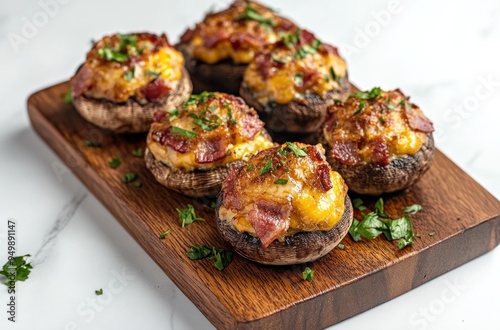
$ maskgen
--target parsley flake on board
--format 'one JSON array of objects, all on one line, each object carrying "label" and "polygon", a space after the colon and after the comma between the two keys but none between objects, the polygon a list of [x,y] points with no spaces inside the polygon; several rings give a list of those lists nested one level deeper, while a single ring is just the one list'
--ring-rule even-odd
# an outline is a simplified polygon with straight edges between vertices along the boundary
[{"label": "parsley flake on board", "polygon": [[133,182],[137,177],[136,173],[130,172],[124,175],[121,180],[122,182],[127,184]]},{"label": "parsley flake on board", "polygon": [[98,290],[95,290],[95,294],[99,296],[103,294],[103,289],[102,288]]},{"label": "parsley flake on board", "polygon": [[197,133],[189,130],[186,130],[176,126],[171,126],[171,133],[183,136],[188,138],[191,139],[195,138],[197,135]]},{"label": "parsley flake on board", "polygon": [[90,147],[99,147],[101,146],[101,142],[89,140],[85,140],[84,143],[85,146]]},{"label": "parsley flake on board", "polygon": [[337,248],[341,249],[342,250],[346,249],[345,248],[345,245],[341,243],[340,242],[337,246]]},{"label": "parsley flake on board", "polygon": [[362,211],[366,210],[366,206],[363,205],[363,202],[361,198],[355,198],[352,203],[353,203],[353,206],[360,211]]},{"label": "parsley flake on board", "polygon": [[306,267],[303,272],[302,275],[304,280],[311,282],[313,281],[314,277],[314,270],[308,267]]},{"label": "parsley flake on board", "polygon": [[186,252],[186,255],[192,260],[198,260],[206,258],[209,258],[215,261],[213,265],[217,270],[221,271],[228,266],[231,261],[233,256],[232,252],[223,250],[222,249],[218,249],[213,246],[207,246],[201,244],[194,246],[190,246],[190,251]]},{"label": "parsley flake on board", "polygon": [[31,255],[27,254],[26,255],[14,257],[12,258],[4,264],[0,273],[2,275],[6,278],[4,284],[9,287],[14,287],[17,281],[24,281],[29,278],[30,273],[32,268],[33,268],[31,264],[26,262]]},{"label": "parsley flake on board", "polygon": [[167,230],[160,234],[159,237],[161,239],[165,239],[167,235],[169,235],[171,232],[170,228],[169,230]]},{"label": "parsley flake on board", "polygon": [[64,94],[63,95],[63,102],[66,104],[71,104],[73,101],[73,93],[71,89],[70,89]]},{"label": "parsley flake on board", "polygon": [[199,217],[197,217],[193,206],[194,205],[188,204],[188,207],[185,209],[176,209],[178,213],[179,219],[183,228],[185,227],[185,225],[193,223],[195,221],[203,221],[206,219]]},{"label": "parsley flake on board", "polygon": [[363,214],[363,218],[361,221],[354,219],[349,231],[349,233],[354,241],[360,241],[362,237],[369,240],[376,238],[383,233],[387,240],[392,241],[399,240],[398,244],[399,250],[409,245],[412,245],[414,241],[414,236],[410,217],[406,215],[400,218],[391,220],[389,215],[384,213],[382,197],[380,198],[375,205],[375,211],[367,214]]},{"label": "parsley flake on board", "polygon": [[141,148],[137,148],[139,149],[136,149],[132,151],[132,155],[135,157],[138,157],[139,158],[143,156],[143,149]]},{"label": "parsley flake on board", "polygon": [[422,210],[422,206],[418,204],[414,204],[410,206],[405,208],[403,211],[404,213],[409,214],[415,214],[421,211]]},{"label": "parsley flake on board", "polygon": [[120,157],[116,157],[112,158],[112,160],[108,162],[109,166],[114,169],[118,167],[122,164],[122,161]]},{"label": "parsley flake on board", "polygon": [[140,181],[136,181],[132,183],[133,186],[138,188],[142,187],[142,183]]}]

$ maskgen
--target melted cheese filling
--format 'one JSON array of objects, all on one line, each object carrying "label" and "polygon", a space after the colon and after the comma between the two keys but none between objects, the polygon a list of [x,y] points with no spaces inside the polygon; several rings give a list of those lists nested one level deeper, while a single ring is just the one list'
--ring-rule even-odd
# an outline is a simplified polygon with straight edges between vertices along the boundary
[{"label": "melted cheese filling", "polygon": [[[347,191],[342,177],[336,172],[330,170],[330,177],[334,187],[326,192],[318,192],[305,185],[303,180],[304,174],[303,170],[299,169],[295,169],[293,175],[297,179],[292,179],[285,185],[256,185],[247,193],[256,199],[265,199],[274,201],[280,203],[284,203],[290,199],[292,208],[289,220],[289,229],[277,239],[282,240],[286,237],[302,231],[329,231],[339,222],[345,211],[345,207],[344,202]],[[232,224],[234,228],[240,232],[245,232],[255,236],[256,234],[254,229],[247,217],[249,212],[253,209],[253,204],[249,203],[242,211],[235,213],[222,205],[219,210],[219,216],[221,220],[226,221]]]}]

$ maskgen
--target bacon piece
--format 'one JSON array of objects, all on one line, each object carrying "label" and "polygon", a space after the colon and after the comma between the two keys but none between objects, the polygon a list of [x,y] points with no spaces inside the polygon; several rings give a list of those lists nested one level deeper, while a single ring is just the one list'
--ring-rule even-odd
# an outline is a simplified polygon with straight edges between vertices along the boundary
[{"label": "bacon piece", "polygon": [[389,157],[389,150],[387,145],[385,141],[382,137],[378,137],[370,142],[370,145],[372,153],[371,158],[373,163],[380,166],[386,166],[390,164]]},{"label": "bacon piece", "polygon": [[291,21],[287,19],[283,18],[282,18],[278,20],[278,24],[275,30],[281,32],[290,32],[290,31],[295,29],[296,25]]},{"label": "bacon piece", "polygon": [[186,43],[190,41],[194,36],[194,30],[190,28],[188,28],[183,34],[180,38],[180,40],[182,43]]},{"label": "bacon piece", "polygon": [[316,70],[306,70],[303,74],[303,82],[302,87],[304,90],[308,89],[314,85],[318,80],[322,78],[322,77],[321,73]]},{"label": "bacon piece", "polygon": [[272,58],[272,54],[268,52],[266,53],[260,53],[256,56],[254,60],[256,67],[257,70],[261,76],[265,79],[267,79],[273,74],[274,68],[282,65],[284,64],[276,62]]},{"label": "bacon piece", "polygon": [[339,56],[339,53],[337,48],[331,45],[327,44],[322,44],[319,49],[319,51],[323,54],[329,54],[337,56]]},{"label": "bacon piece", "polygon": [[333,188],[333,184],[331,180],[330,173],[330,169],[328,165],[326,164],[321,164],[317,166],[316,170],[316,174],[318,179],[317,182],[320,189],[325,192]]},{"label": "bacon piece", "polygon": [[409,126],[414,130],[415,130],[426,133],[430,133],[434,131],[433,124],[424,114],[420,113],[415,110],[411,109],[407,109],[405,112],[408,122]]},{"label": "bacon piece", "polygon": [[90,86],[92,81],[91,82],[92,73],[88,65],[84,64],[77,72],[70,82],[72,91],[74,96],[79,96],[83,94]]},{"label": "bacon piece", "polygon": [[229,38],[229,34],[223,29],[218,29],[213,33],[206,35],[202,35],[201,37],[203,41],[203,45],[205,48],[209,48],[209,49],[214,47],[219,43],[228,39]]},{"label": "bacon piece", "polygon": [[291,210],[290,202],[286,205],[282,205],[274,202],[263,200],[257,200],[254,205],[253,209],[248,214],[248,218],[261,242],[262,246],[266,248],[280,235],[287,231],[289,225],[289,218]]},{"label": "bacon piece", "polygon": [[167,85],[165,81],[161,79],[155,79],[149,83],[140,90],[141,92],[148,101],[152,101],[160,98],[166,95],[171,89],[171,87]]},{"label": "bacon piece", "polygon": [[323,161],[323,158],[320,152],[316,146],[307,146],[306,151],[310,159],[316,162],[320,162]]},{"label": "bacon piece", "polygon": [[255,135],[261,131],[265,124],[261,121],[256,113],[245,113],[242,119],[242,132],[241,132],[244,137],[248,139],[252,139]]},{"label": "bacon piece", "polygon": [[338,141],[334,141],[332,145],[331,156],[334,160],[347,165],[351,166],[356,164],[360,159],[359,155],[357,154],[354,142]]},{"label": "bacon piece", "polygon": [[236,50],[255,48],[257,49],[262,47],[265,43],[265,40],[261,37],[249,33],[243,32],[237,32],[232,34],[229,38],[229,42],[230,42],[233,49]]},{"label": "bacon piece", "polygon": [[168,126],[163,133],[160,138],[160,143],[164,145],[166,145],[172,148],[176,151],[180,153],[184,153],[188,152],[190,148],[189,143],[189,139],[186,137],[171,132],[171,126]]},{"label": "bacon piece", "polygon": [[154,118],[154,122],[161,122],[164,117],[166,116],[166,112],[164,111],[157,111],[156,113],[155,111],[153,118]]},{"label": "bacon piece", "polygon": [[311,44],[316,38],[313,33],[310,32],[306,30],[302,30],[299,39],[299,45],[301,46],[307,44]]},{"label": "bacon piece", "polygon": [[205,139],[199,142],[195,150],[195,161],[200,164],[211,163],[223,159],[227,154],[227,139],[223,136],[216,136],[214,137]]}]

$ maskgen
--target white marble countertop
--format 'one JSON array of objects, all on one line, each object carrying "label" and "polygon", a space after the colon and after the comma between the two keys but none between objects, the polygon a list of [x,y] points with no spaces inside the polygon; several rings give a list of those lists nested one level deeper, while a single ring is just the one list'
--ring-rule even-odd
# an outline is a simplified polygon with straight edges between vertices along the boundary
[{"label": "white marble countertop", "polygon": [[[139,31],[166,32],[174,43],[187,25],[193,25],[211,5],[213,1],[164,1],[144,0],[134,5],[124,1],[40,0],[4,0],[0,10],[1,51],[0,102],[0,156],[0,264],[6,261],[7,219],[17,220],[17,253],[35,255],[36,264],[28,281],[18,283],[16,324],[7,321],[8,290],[0,288],[0,329],[206,329],[214,327],[168,278],[93,195],[89,193],[70,171],[61,171],[62,162],[30,128],[26,107],[27,97],[36,90],[68,79],[83,59],[91,41],[109,33]],[[500,4],[496,0],[470,1],[359,1],[302,1],[268,0],[268,4],[317,34],[321,39],[340,46],[341,54],[347,59],[352,81],[363,89],[378,86],[387,89],[399,87],[435,122],[437,147],[493,194],[500,199],[500,110],[500,64]],[[498,321],[500,306],[500,248],[496,249],[391,301],[336,325],[334,329],[360,329],[364,327],[391,329],[491,329]],[[50,234],[57,219],[62,223],[69,219],[67,224],[56,236]],[[93,290],[103,288],[106,294],[97,300]],[[216,8],[220,8],[228,1],[216,1]],[[450,201],[449,207],[461,201]]]}]

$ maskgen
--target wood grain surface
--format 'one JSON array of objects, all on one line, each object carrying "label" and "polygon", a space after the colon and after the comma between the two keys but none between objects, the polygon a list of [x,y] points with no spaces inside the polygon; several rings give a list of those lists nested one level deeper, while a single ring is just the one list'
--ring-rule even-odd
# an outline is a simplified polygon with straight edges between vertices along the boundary
[{"label": "wood grain surface", "polygon": [[[145,135],[113,135],[83,120],[71,106],[63,103],[62,96],[68,89],[68,83],[63,83],[32,94],[28,101],[28,109],[32,126],[73,172],[107,208],[172,280],[215,326],[222,329],[272,329],[308,329],[323,328],[355,315],[400,295],[494,248],[500,241],[500,202],[438,151],[432,167],[419,183],[402,193],[384,196],[386,212],[399,217],[404,207],[418,202],[424,210],[412,217],[414,232],[419,235],[412,247],[398,250],[397,244],[380,237],[371,241],[354,242],[349,236],[343,240],[345,250],[337,249],[315,262],[299,266],[277,267],[259,265],[236,255],[230,265],[222,271],[215,269],[211,260],[191,261],[185,254],[190,245],[203,244],[230,250],[217,231],[213,211],[209,206],[212,200],[188,198],[167,189],[157,183],[145,167],[143,159],[132,156],[132,151],[145,145]],[[175,208],[183,208],[192,203],[200,217],[207,219],[181,228]],[[135,172],[143,187],[122,183],[121,178],[127,172]],[[302,271],[307,265],[315,271],[313,283],[302,280]],[[123,164],[114,170],[107,163],[114,157],[121,157]],[[98,141],[102,146],[94,148],[84,145],[86,140]],[[158,236],[169,228],[172,233],[163,240]],[[376,201],[372,198],[363,198],[369,207]]]}]

